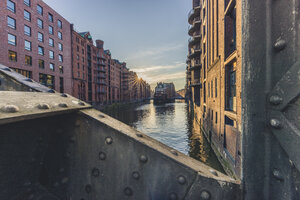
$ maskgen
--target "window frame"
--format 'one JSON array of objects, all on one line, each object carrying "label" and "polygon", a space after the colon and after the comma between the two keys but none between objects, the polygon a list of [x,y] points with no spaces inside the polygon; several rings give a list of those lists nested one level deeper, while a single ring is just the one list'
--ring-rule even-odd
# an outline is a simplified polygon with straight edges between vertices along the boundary
[{"label": "window frame", "polygon": [[[18,45],[17,44],[17,39],[16,35],[9,33],[8,34],[8,44],[14,46]],[[9,36],[13,36],[14,38],[14,43],[10,42],[9,37]]]},{"label": "window frame", "polygon": [[[31,13],[25,9],[24,10],[24,19],[27,21],[31,22]],[[30,15],[28,16],[30,17],[26,18],[25,13],[28,13]]]},{"label": "window frame", "polygon": [[[39,69],[44,69],[45,67],[45,61],[41,59],[38,60]],[[43,64],[42,68],[41,65],[39,64],[43,63]],[[42,61],[42,62],[41,63],[41,61]]]},{"label": "window frame", "polygon": [[[43,47],[39,45],[38,48],[38,55],[44,56],[45,52],[44,51],[44,47]],[[42,51],[41,55],[40,53],[40,48]]]},{"label": "window frame", "polygon": [[[24,46],[25,50],[30,51],[32,51],[32,42],[27,40],[24,40]],[[30,44],[30,48],[28,48],[26,47],[26,43]]]},{"label": "window frame", "polygon": [[[49,51],[49,58],[53,60],[55,59],[54,51],[50,50]],[[51,58],[51,53],[53,56]]]},{"label": "window frame", "polygon": [[[23,1],[26,6],[31,7],[31,0],[25,0]],[[27,1],[29,2],[26,2]]]},{"label": "window frame", "polygon": [[[7,16],[7,26],[15,30],[16,30],[16,19],[9,16]],[[11,19],[14,23],[13,27],[9,22],[9,19]]]},{"label": "window frame", "polygon": [[50,13],[48,13],[48,21],[52,23],[54,22],[54,18],[52,14]]},{"label": "window frame", "polygon": [[[10,0],[7,0],[6,5],[7,3],[7,9],[14,13],[16,13],[16,3]],[[13,4],[13,9],[10,7],[9,6],[9,2]]]},{"label": "window frame", "polygon": [[[37,25],[40,29],[44,29],[44,24],[42,19],[38,18],[37,21]],[[41,22],[41,26],[40,27],[39,22]]]},{"label": "window frame", "polygon": [[[26,25],[25,23],[24,25],[24,35],[31,37],[32,34],[30,33],[32,33],[31,28],[31,27]],[[29,34],[25,29],[26,27],[29,28]],[[27,33],[28,33],[28,34],[27,35]]]},{"label": "window frame", "polygon": [[[8,55],[9,61],[16,62],[17,62],[17,52],[10,50],[8,50]],[[14,53],[15,55],[15,59],[14,60],[10,59],[11,57],[10,56],[11,54],[9,53]]]},{"label": "window frame", "polygon": [[[40,42],[44,42],[44,34],[40,32],[38,32],[38,41]],[[39,35],[43,36],[42,37],[42,39],[40,41]]]},{"label": "window frame", "polygon": [[[49,46],[54,47],[54,39],[53,39],[49,37],[49,42]],[[50,41],[52,41],[52,45],[50,42]]]},{"label": "window frame", "polygon": [[58,38],[61,40],[63,40],[62,32],[58,31],[57,35],[58,33]]},{"label": "window frame", "polygon": [[[50,35],[54,35],[54,30],[53,26],[49,25],[48,28],[48,32]],[[50,30],[51,30],[51,31],[50,32]]]},{"label": "window frame", "polygon": [[[43,16],[43,7],[38,4],[37,5],[37,13],[42,16]],[[40,7],[41,11],[40,13],[39,9]]]},{"label": "window frame", "polygon": [[[26,55],[25,56],[25,65],[28,66],[32,66],[32,56]],[[29,65],[26,61],[26,58],[29,58],[30,62]]]},{"label": "window frame", "polygon": [[58,28],[62,29],[62,21],[58,19],[57,22],[57,24]]},{"label": "window frame", "polygon": [[58,47],[59,51],[61,51],[62,53],[63,49],[63,44],[62,43],[58,43]]},{"label": "window frame", "polygon": [[[55,71],[55,64],[53,63],[49,63],[49,68],[51,71]],[[50,67],[53,66],[53,69]]]}]

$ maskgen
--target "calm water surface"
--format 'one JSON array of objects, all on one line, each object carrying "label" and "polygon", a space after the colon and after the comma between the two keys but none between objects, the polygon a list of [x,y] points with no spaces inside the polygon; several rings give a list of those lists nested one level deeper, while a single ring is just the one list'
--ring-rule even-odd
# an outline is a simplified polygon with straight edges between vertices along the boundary
[{"label": "calm water surface", "polygon": [[213,151],[210,147],[208,142],[201,132],[199,126],[194,119],[192,111],[191,112],[188,105],[183,101],[178,100],[174,103],[159,105],[154,105],[152,101],[148,103],[140,105],[126,105],[104,110],[105,113],[127,124],[169,146],[187,155],[205,163],[210,166],[224,173],[224,172]]}]

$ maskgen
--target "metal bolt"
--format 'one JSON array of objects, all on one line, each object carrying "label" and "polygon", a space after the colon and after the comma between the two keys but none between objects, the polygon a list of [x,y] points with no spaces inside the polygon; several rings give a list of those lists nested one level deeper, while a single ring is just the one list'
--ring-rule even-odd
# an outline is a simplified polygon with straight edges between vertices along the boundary
[{"label": "metal bolt", "polygon": [[69,180],[69,178],[68,177],[64,177],[61,181],[62,184],[64,184],[68,182]]},{"label": "metal bolt", "polygon": [[127,196],[132,196],[133,194],[133,192],[131,188],[127,187],[124,189],[124,194]]},{"label": "metal bolt", "polygon": [[218,174],[215,170],[211,169],[209,170],[210,172],[211,173],[216,176],[218,176]]},{"label": "metal bolt", "polygon": [[51,89],[46,92],[50,93],[55,93],[55,90]]},{"label": "metal bolt", "polygon": [[277,95],[272,95],[269,100],[271,104],[276,105],[277,105],[281,104],[283,100],[282,97],[281,97]]},{"label": "metal bolt", "polygon": [[6,105],[1,108],[1,109],[3,112],[10,113],[15,113],[19,111],[19,108],[17,106],[13,105]]},{"label": "metal bolt", "polygon": [[104,152],[100,152],[99,155],[99,159],[101,160],[105,160],[106,158],[106,154]]},{"label": "metal bolt", "polygon": [[200,195],[200,199],[205,200],[209,200],[211,197],[210,193],[208,191],[204,190],[203,190]]},{"label": "metal bolt", "polygon": [[286,41],[281,39],[279,39],[275,42],[274,47],[274,48],[276,51],[280,51],[283,50],[286,46]]},{"label": "metal bolt", "polygon": [[101,174],[100,173],[99,169],[95,168],[92,170],[92,176],[97,177]]},{"label": "metal bolt", "polygon": [[274,118],[270,120],[270,125],[274,128],[278,129],[282,128],[281,122],[277,119],[274,119]]},{"label": "metal bolt", "polygon": [[39,105],[38,103],[38,107],[37,105],[38,109],[44,110],[49,109],[50,109],[50,106],[48,104],[44,103],[40,103]]},{"label": "metal bolt", "polygon": [[11,72],[11,69],[7,67],[8,68],[4,68],[3,70]]},{"label": "metal bolt", "polygon": [[137,172],[133,172],[132,175],[133,178],[137,180],[140,178],[140,174]]},{"label": "metal bolt", "polygon": [[79,102],[78,105],[83,106],[85,106],[85,103],[81,102]]},{"label": "metal bolt", "polygon": [[92,189],[91,185],[89,184],[85,186],[85,189],[86,193],[90,193]]},{"label": "metal bolt", "polygon": [[105,116],[101,114],[98,116],[101,118],[105,118]]},{"label": "metal bolt", "polygon": [[144,163],[146,163],[148,160],[147,156],[143,155],[141,155],[139,160]]},{"label": "metal bolt", "polygon": [[182,185],[186,183],[186,178],[183,176],[179,176],[177,180],[178,180],[178,183]]},{"label": "metal bolt", "polygon": [[136,133],[136,136],[138,137],[142,137],[144,136],[140,133]]},{"label": "metal bolt", "polygon": [[65,103],[60,103],[58,106],[62,108],[67,108],[69,106]]},{"label": "metal bolt", "polygon": [[29,78],[26,78],[25,81],[29,82],[33,82],[33,80]]},{"label": "metal bolt", "polygon": [[171,152],[173,155],[178,156],[178,155],[177,151],[172,149]]},{"label": "metal bolt", "polygon": [[113,140],[111,137],[107,137],[105,140],[106,144],[110,144],[108,145],[112,144]]},{"label": "metal bolt", "polygon": [[64,93],[63,93],[59,96],[64,97],[68,97],[68,95]]},{"label": "metal bolt", "polygon": [[176,194],[175,193],[171,193],[169,196],[169,200],[177,200],[178,199]]},{"label": "metal bolt", "polygon": [[279,170],[275,169],[274,171],[273,169],[273,175],[277,180],[281,181],[285,180],[284,179],[281,174]]}]

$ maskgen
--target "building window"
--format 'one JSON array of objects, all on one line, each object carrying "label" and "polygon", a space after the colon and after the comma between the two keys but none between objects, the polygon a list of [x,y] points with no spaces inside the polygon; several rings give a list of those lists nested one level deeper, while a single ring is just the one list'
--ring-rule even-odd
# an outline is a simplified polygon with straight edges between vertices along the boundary
[{"label": "building window", "polygon": [[77,52],[79,52],[79,46],[77,46]]},{"label": "building window", "polygon": [[40,55],[44,55],[44,48],[40,46],[38,46],[38,54]]},{"label": "building window", "polygon": [[7,24],[8,22],[8,27],[13,28],[11,29],[16,29],[16,20],[15,19],[8,16],[7,17],[7,21],[8,19]]},{"label": "building window", "polygon": [[25,10],[24,11],[24,19],[28,21],[31,21],[31,13]]},{"label": "building window", "polygon": [[43,21],[41,19],[37,19],[37,24],[39,28],[43,29]]},{"label": "building window", "polygon": [[48,14],[48,18],[49,22],[53,22],[53,15],[49,13]]},{"label": "building window", "polygon": [[44,60],[39,59],[38,64],[39,62],[39,67],[40,69],[44,69],[45,65]]},{"label": "building window", "polygon": [[232,8],[228,10],[225,16],[225,54],[225,58],[226,58],[233,53],[236,49],[236,9],[234,5]]},{"label": "building window", "polygon": [[82,62],[84,62],[84,57],[82,57]]},{"label": "building window", "polygon": [[81,64],[77,63],[77,68],[80,69],[80,65]]},{"label": "building window", "polygon": [[64,71],[63,66],[59,66],[59,71],[62,75]]},{"label": "building window", "polygon": [[44,42],[44,38],[42,33],[38,32],[38,41],[43,42]]},{"label": "building window", "polygon": [[26,25],[24,25],[24,34],[30,37],[31,35],[31,27],[30,27]]},{"label": "building window", "polygon": [[25,41],[25,50],[31,51],[32,49],[31,42],[26,40]]},{"label": "building window", "polygon": [[41,15],[43,15],[43,7],[42,7],[39,5],[37,5],[37,12]]},{"label": "building window", "polygon": [[234,69],[235,62],[232,64],[230,64],[226,66],[225,71],[225,102],[226,110],[232,111],[236,111],[236,72]]},{"label": "building window", "polygon": [[15,46],[16,46],[16,36],[9,33],[8,34],[8,44]]},{"label": "building window", "polygon": [[58,37],[61,41],[62,39],[62,33],[60,32],[58,32]]},{"label": "building window", "polygon": [[59,55],[59,62],[63,62],[63,56],[61,55]]},{"label": "building window", "polygon": [[79,60],[79,55],[77,55],[77,60]]},{"label": "building window", "polygon": [[218,121],[218,113],[216,111],[215,116],[215,122],[217,125]]},{"label": "building window", "polygon": [[7,9],[13,12],[14,14],[15,12],[15,3],[10,0],[7,0]]},{"label": "building window", "polygon": [[41,74],[40,72],[39,77],[39,81],[41,84],[46,86],[52,89],[55,89],[55,77],[50,75],[45,74]]},{"label": "building window", "polygon": [[27,55],[25,55],[25,65],[33,66],[32,65],[32,57]]},{"label": "building window", "polygon": [[54,59],[54,52],[50,50],[49,53],[49,57],[50,59]]},{"label": "building window", "polygon": [[29,8],[31,5],[31,4],[30,0],[24,0],[24,4],[28,6]]},{"label": "building window", "polygon": [[77,76],[78,74],[78,78],[80,78],[80,73],[79,70]]},{"label": "building window", "polygon": [[76,37],[76,42],[79,43],[79,39],[80,38]]},{"label": "building window", "polygon": [[49,34],[53,35],[54,34],[53,27],[51,26],[49,26]]},{"label": "building window", "polygon": [[50,63],[49,66],[50,70],[55,71],[55,67],[53,63]]},{"label": "building window", "polygon": [[60,43],[58,43],[59,50],[62,51],[63,51],[63,45]]},{"label": "building window", "polygon": [[[208,90],[208,99],[210,96],[210,90]],[[208,81],[208,88],[210,88],[210,83]]]},{"label": "building window", "polygon": [[57,22],[58,28],[62,29],[60,28],[62,28],[62,23],[59,19]]},{"label": "building window", "polygon": [[212,109],[211,111],[211,120],[213,123],[213,117],[214,113]]},{"label": "building window", "polygon": [[215,97],[217,97],[217,78],[215,78]]},{"label": "building window", "polygon": [[64,93],[64,82],[63,77],[60,77],[60,93]]},{"label": "building window", "polygon": [[211,80],[211,89],[210,87],[211,91],[211,97],[214,98],[213,89],[213,80]]},{"label": "building window", "polygon": [[18,73],[23,75],[24,76],[28,78],[32,78],[32,72],[30,71],[24,70],[13,68],[12,69]]},{"label": "building window", "polygon": [[12,61],[17,62],[17,53],[13,51],[10,51],[9,49],[8,54],[9,60]]},{"label": "building window", "polygon": [[54,47],[54,40],[51,38],[49,38],[49,46]]}]

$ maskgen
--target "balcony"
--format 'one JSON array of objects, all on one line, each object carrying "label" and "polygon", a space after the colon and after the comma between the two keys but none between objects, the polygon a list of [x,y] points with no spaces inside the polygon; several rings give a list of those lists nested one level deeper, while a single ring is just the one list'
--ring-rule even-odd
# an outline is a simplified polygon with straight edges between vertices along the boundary
[{"label": "balcony", "polygon": [[198,63],[197,61],[195,64],[194,62],[191,66],[190,70],[195,70],[199,68],[201,69],[202,68],[202,64],[200,62]]},{"label": "balcony", "polygon": [[200,26],[202,22],[203,21],[199,18],[201,17],[198,17],[194,19],[193,24],[194,25],[190,25],[189,28],[188,34],[191,36],[193,36],[194,32],[198,30],[200,31]]},{"label": "balcony", "polygon": [[200,0],[198,4],[197,2],[193,7],[193,9],[189,12],[188,17],[188,21],[191,25],[193,22],[193,20],[195,16],[199,16],[200,15],[201,7]]},{"label": "balcony", "polygon": [[191,81],[191,86],[193,87],[197,87],[198,86],[202,87],[202,85],[200,81],[200,78],[197,78]]},{"label": "balcony", "polygon": [[194,33],[193,36],[194,37],[192,37],[188,40],[189,44],[189,48],[190,48],[197,43],[200,43],[202,37],[202,33],[201,35],[200,31],[198,31]]},{"label": "balcony", "polygon": [[193,49],[189,55],[189,58],[192,59],[198,56],[202,53],[201,47],[196,47],[198,48]]}]

